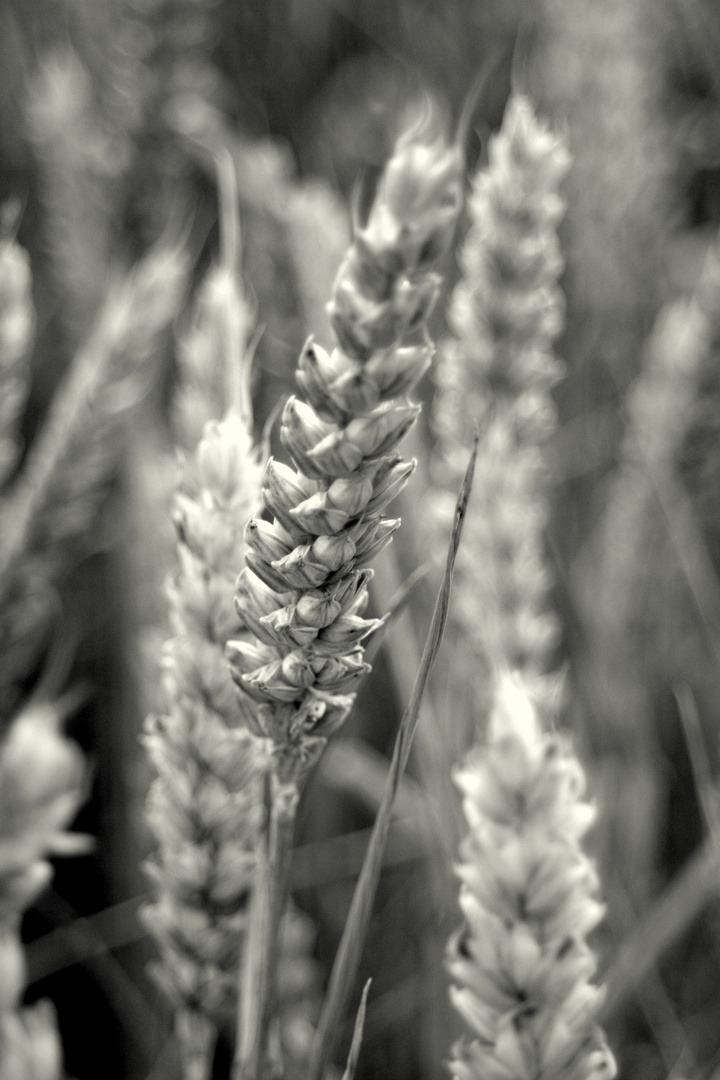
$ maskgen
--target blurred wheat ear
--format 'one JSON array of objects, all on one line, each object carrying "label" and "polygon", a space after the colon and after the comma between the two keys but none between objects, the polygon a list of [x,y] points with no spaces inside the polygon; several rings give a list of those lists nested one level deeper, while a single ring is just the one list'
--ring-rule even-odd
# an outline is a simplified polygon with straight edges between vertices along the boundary
[{"label": "blurred wheat ear", "polygon": [[65,831],[87,794],[88,784],[86,764],[78,746],[62,734],[64,716],[77,705],[78,695],[71,693],[59,701],[30,701],[12,722],[0,747],[0,1077],[25,1079],[39,1077],[43,1080],[62,1080],[62,1051],[52,1003],[45,1000],[28,1009],[20,1006],[27,976],[19,926],[24,912],[45,889],[53,876],[49,857],[86,853],[92,846],[91,838]]},{"label": "blurred wheat ear", "polygon": [[179,248],[162,244],[148,253],[130,273],[117,277],[106,297],[89,338],[77,354],[57,392],[43,426],[29,450],[21,472],[3,496],[0,538],[0,595],[4,612],[0,620],[0,647],[3,657],[0,684],[0,700],[5,711],[17,699],[20,681],[31,673],[49,632],[56,588],[81,549],[116,469],[124,440],[128,437],[133,416],[158,375],[158,351],[181,302],[187,271],[187,259]]},{"label": "blurred wheat ear", "polygon": [[[636,630],[650,615],[649,551],[654,550],[657,558],[662,558],[663,534],[667,534],[680,562],[689,551],[687,537],[677,542],[672,530],[680,527],[681,509],[677,504],[678,469],[684,445],[703,406],[703,380],[714,363],[720,329],[720,258],[717,242],[710,250],[694,295],[662,308],[642,353],[641,369],[625,401],[626,429],[619,456],[619,467],[598,529],[574,568],[574,593],[592,644],[602,725],[618,732],[605,738],[635,742],[638,748],[649,741],[649,707],[642,684],[641,654],[645,647]],[[707,611],[713,592],[708,581],[697,583],[693,576],[702,571],[685,563],[683,568],[703,618],[713,627],[718,615]]]},{"label": "blurred wheat ear", "polygon": [[81,342],[88,333],[113,277],[109,272],[112,245],[113,215],[119,201],[118,174],[126,160],[128,148],[112,138],[94,96],[93,80],[76,50],[68,45],[45,52],[40,59],[29,83],[26,102],[26,120],[31,143],[37,157],[49,250],[56,294],[60,301],[60,317],[73,343]]},{"label": "blurred wheat ear", "polygon": [[584,779],[576,758],[559,737],[544,734],[543,726],[552,727],[560,677],[553,669],[557,622],[550,605],[550,581],[544,558],[544,528],[548,517],[547,472],[543,448],[557,421],[550,390],[561,372],[552,345],[562,326],[562,297],[557,282],[563,263],[556,230],[565,205],[558,188],[571,163],[564,141],[537,118],[530,99],[514,91],[507,104],[500,132],[490,141],[488,165],[477,174],[469,204],[471,227],[462,250],[462,274],[449,307],[453,337],[443,351],[435,418],[438,434],[437,476],[451,476],[473,410],[483,422],[478,450],[477,479],[459,575],[464,603],[454,615],[473,664],[453,670],[452,682],[459,685],[470,675],[478,689],[474,702],[477,743],[456,773],[468,826],[457,870],[464,924],[447,947],[452,999],[469,1032],[452,1047],[449,1067],[456,1078],[614,1076],[615,1063],[595,1022],[603,992],[589,982],[597,961],[583,939],[604,914],[596,899],[597,875],[578,843],[594,815],[582,798]]},{"label": "blurred wheat ear", "polygon": [[14,221],[16,210],[6,204],[0,211],[2,231],[0,231],[0,491],[14,470],[21,449],[18,432],[30,380],[28,362],[33,336],[35,316],[31,292],[32,279],[29,255],[15,240],[5,234]]},{"label": "blurred wheat ear", "polygon": [[234,605],[235,579],[245,551],[244,524],[261,504],[259,451],[253,442],[249,386],[252,355],[248,342],[252,314],[240,278],[240,238],[234,168],[228,154],[218,154],[222,249],[219,264],[210,268],[199,291],[193,318],[179,344],[179,384],[175,394],[174,417],[178,439],[179,481],[172,508],[176,537],[176,563],[166,584],[171,631],[159,658],[164,690],[160,712],[147,718],[144,744],[156,774],[148,793],[145,814],[158,845],[146,867],[153,882],[154,899],[141,913],[160,953],[150,970],[171,1003],[184,1080],[209,1080],[219,1032],[233,1040],[235,1015],[248,1004],[237,999],[256,864],[261,857],[265,819],[263,800],[269,753],[265,741],[251,734],[252,716],[236,694],[224,652],[229,639],[242,634],[243,627]]},{"label": "blurred wheat ear", "polygon": [[[717,628],[720,623],[720,587],[702,523],[702,492],[707,482],[707,418],[713,416],[719,333],[720,260],[717,237],[709,250],[693,294],[663,307],[641,352],[640,369],[623,402],[624,431],[617,468],[596,528],[572,568],[571,586],[588,647],[578,668],[578,679],[590,703],[594,722],[587,724],[587,740],[604,763],[604,801],[616,809],[603,825],[609,884],[616,884],[618,895],[627,894],[639,911],[650,900],[662,843],[662,827],[669,777],[663,768],[655,703],[670,683],[687,677],[681,655],[689,656],[688,639],[718,662]],[[698,461],[693,442],[703,447]]]},{"label": "blurred wheat ear", "polygon": [[523,670],[539,695],[551,703],[556,694],[556,678],[547,675],[560,628],[550,603],[551,580],[544,556],[548,475],[543,449],[556,426],[556,410],[550,392],[563,371],[552,346],[562,329],[564,304],[558,281],[564,264],[556,231],[566,206],[559,188],[571,165],[566,143],[537,117],[527,96],[514,92],[508,101],[500,131],[488,142],[488,164],[477,171],[468,202],[470,226],[460,252],[461,277],[450,300],[448,317],[451,334],[441,345],[432,417],[437,439],[432,467],[435,485],[427,500],[428,535],[449,515],[452,499],[446,487],[459,470],[458,462],[477,422],[482,426],[475,491],[470,505],[466,539],[458,561],[458,588],[451,616],[452,649],[446,653],[450,669],[445,679],[453,696],[447,703],[447,714],[457,716],[469,678],[476,672],[471,697],[472,718],[458,717],[461,732],[472,739],[481,733],[495,667],[505,665]]}]

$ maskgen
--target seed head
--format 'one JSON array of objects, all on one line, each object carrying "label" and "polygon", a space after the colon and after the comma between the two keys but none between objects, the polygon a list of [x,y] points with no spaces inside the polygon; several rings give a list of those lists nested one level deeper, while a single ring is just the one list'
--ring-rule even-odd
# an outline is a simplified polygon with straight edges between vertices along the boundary
[{"label": "seed head", "polygon": [[300,353],[297,380],[307,402],[291,397],[283,409],[281,439],[295,468],[269,461],[263,479],[263,500],[274,520],[271,525],[250,522],[246,536],[251,547],[237,585],[237,606],[242,621],[272,653],[250,671],[247,651],[231,642],[229,652],[234,681],[256,705],[256,724],[272,741],[279,775],[298,784],[330,734],[345,718],[359,680],[368,669],[362,658],[362,642],[382,625],[382,620],[364,618],[369,572],[362,568],[388,542],[400,522],[383,516],[388,503],[401,491],[415,467],[397,454],[397,445],[417,419],[421,408],[405,398],[432,361],[433,348],[423,331],[440,283],[432,268],[448,245],[462,199],[462,156],[442,137],[437,119],[428,108],[425,116],[399,139],[364,222],[356,222],[355,236],[338,272],[328,310],[338,345],[327,351],[310,339]]}]

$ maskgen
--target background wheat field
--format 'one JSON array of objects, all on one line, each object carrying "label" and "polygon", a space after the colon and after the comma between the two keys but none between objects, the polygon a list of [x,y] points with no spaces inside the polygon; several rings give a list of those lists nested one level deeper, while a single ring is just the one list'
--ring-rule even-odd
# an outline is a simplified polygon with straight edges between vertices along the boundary
[{"label": "background wheat field", "polygon": [[[355,221],[362,219],[409,110],[423,103],[452,137],[474,86],[477,90],[462,140],[464,195],[500,127],[511,92],[522,90],[569,149],[559,234],[562,333],[553,344],[564,374],[551,389],[557,420],[546,446],[548,507],[543,552],[557,625],[551,660],[566,686],[555,707],[584,767],[597,818],[587,843],[600,877],[607,914],[591,937],[607,992],[600,1017],[621,1075],[636,1080],[712,1080],[720,1069],[720,273],[703,269],[720,225],[720,7],[712,0],[396,0],[3,0],[0,14],[0,340],[24,342],[0,374],[0,734],[9,746],[12,721],[25,710],[47,710],[67,736],[62,763],[73,777],[65,815],[75,841],[52,841],[54,875],[23,913],[24,1006],[49,998],[57,1012],[65,1074],[9,1070],[0,1080],[179,1080],[184,1075],[168,1002],[149,973],[158,950],[140,914],[155,887],[146,867],[156,842],[144,811],[153,773],[143,742],[146,717],[162,710],[162,645],[171,632],[165,581],[177,571],[172,507],[180,454],[190,459],[208,417],[219,417],[222,402],[212,400],[213,298],[208,275],[219,259],[242,279],[241,323],[253,359],[248,384],[255,444],[287,462],[278,420],[308,334],[327,347],[333,338],[326,305]],[[374,564],[369,613],[393,615],[367,645],[372,666],[348,719],[310,775],[298,807],[289,875],[295,914],[279,976],[287,1039],[302,1058],[317,1019],[428,628],[448,537],[436,471],[438,376],[432,367],[414,389],[424,411],[406,443],[418,466],[392,511],[404,524]],[[356,1080],[438,1080],[464,1025],[449,1000],[446,945],[461,920],[453,863],[464,824],[450,770],[484,731],[486,674],[465,658],[453,610],[430,680],[406,777],[401,785],[352,1002],[372,976]],[[443,282],[428,328],[440,344],[453,332],[448,312],[471,222],[466,206],[438,266]],[[14,782],[0,771],[0,925],[3,873],[12,860]],[[465,620],[484,623],[482,598],[461,587],[452,602]],[[340,1027],[332,1076],[341,1077],[353,1032],[354,1010]],[[212,1077],[229,1079],[232,1048],[220,1037]],[[20,961],[0,938],[0,985]],[[695,335],[693,291],[708,320]],[[289,1057],[285,1076],[305,1076]]]}]

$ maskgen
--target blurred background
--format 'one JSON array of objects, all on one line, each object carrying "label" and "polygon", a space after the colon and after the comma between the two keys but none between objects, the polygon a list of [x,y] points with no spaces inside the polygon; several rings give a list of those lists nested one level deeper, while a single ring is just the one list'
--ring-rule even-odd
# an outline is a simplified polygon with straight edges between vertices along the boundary
[{"label": "blurred background", "polygon": [[[661,453],[673,482],[648,470],[632,445],[666,415],[636,393],[650,332],[664,304],[692,290],[720,222],[720,7],[712,0],[395,0],[0,0],[0,206],[31,258],[36,324],[29,397],[22,421],[22,446],[31,448],[55,393],[116,275],[162,237],[181,237],[192,259],[186,302],[154,350],[152,384],[141,422],[117,450],[90,525],[63,547],[52,612],[23,672],[22,692],[82,687],[86,699],[67,725],[93,762],[92,792],[76,826],[99,837],[95,855],[58,863],[54,884],[25,919],[30,981],[27,1001],[50,995],[58,1007],[68,1072],[79,1080],[175,1077],[166,1006],[143,972],[151,951],[135,914],[149,884],[140,867],[150,845],[141,811],[150,774],[138,741],[145,713],[157,706],[157,657],[167,627],[163,582],[175,557],[168,505],[173,481],[170,418],[177,367],[175,339],[186,332],[194,293],[219,245],[213,152],[226,147],[235,162],[239,190],[243,278],[258,328],[253,393],[258,438],[291,388],[296,357],[309,331],[328,340],[323,303],[350,232],[350,204],[371,189],[409,106],[429,94],[452,132],[473,82],[486,75],[465,148],[470,173],[483,163],[512,85],[527,92],[554,127],[565,132],[575,162],[564,189],[569,206],[560,232],[565,258],[566,329],[557,347],[567,373],[555,393],[560,425],[549,449],[553,481],[548,550],[564,632],[558,656],[571,684],[563,720],[573,730],[601,816],[591,841],[602,870],[608,916],[598,938],[602,976],[610,980],[605,1023],[622,1072],[639,1080],[720,1075],[720,887],[718,785],[720,709],[720,350],[711,347]],[[358,1078],[437,1078],[459,1025],[448,1007],[442,949],[458,920],[449,850],[457,838],[457,806],[441,804],[441,848],[422,793],[423,762],[416,760],[405,790],[404,814],[392,835],[361,975],[374,978]],[[316,996],[327,978],[376,806],[379,785],[432,603],[422,584],[410,598],[413,634],[388,632],[374,652],[373,668],[339,746],[314,775],[301,809],[293,880],[295,901],[307,917],[307,963]],[[410,450],[418,459],[391,565],[378,570],[386,599],[427,556],[414,543],[433,445],[431,375],[420,388],[428,407]],[[469,724],[460,717],[454,756],[467,747]],[[443,267],[449,292],[459,272],[453,253]],[[443,300],[432,317],[435,337],[445,333]],[[442,710],[443,663],[438,661],[435,707]]]}]

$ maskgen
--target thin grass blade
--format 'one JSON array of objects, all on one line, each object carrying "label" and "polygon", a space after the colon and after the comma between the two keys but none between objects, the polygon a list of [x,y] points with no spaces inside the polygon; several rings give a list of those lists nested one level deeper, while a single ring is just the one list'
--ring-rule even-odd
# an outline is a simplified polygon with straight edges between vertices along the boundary
[{"label": "thin grass blade", "polygon": [[720,808],[716,786],[713,781],[708,754],[695,700],[690,686],[684,682],[680,682],[673,689],[693,775],[698,802],[708,834],[720,853]]},{"label": "thin grass blade", "polygon": [[400,723],[381,806],[378,813],[333,968],[313,1047],[307,1080],[321,1080],[333,1051],[337,1034],[354,983],[369,922],[391,820],[393,806],[408,759],[418,719],[420,704],[430,670],[438,651],[446,624],[454,566],[472,484],[478,443],[477,435],[458,499],[450,541],[444,578],[437,597],[431,624],[411,697]]},{"label": "thin grass blade", "polygon": [[720,859],[715,840],[709,836],[693,855],[688,859],[683,868],[648,910],[641,921],[621,942],[606,977],[608,992],[599,1017],[600,1023],[604,1025],[617,1016],[661,960],[720,891]]},{"label": "thin grass blade", "polygon": [[354,1026],[353,1036],[349,1053],[346,1068],[342,1080],[354,1080],[354,1076],[361,1046],[367,1003],[368,994],[372,979],[368,979],[364,987]]}]

